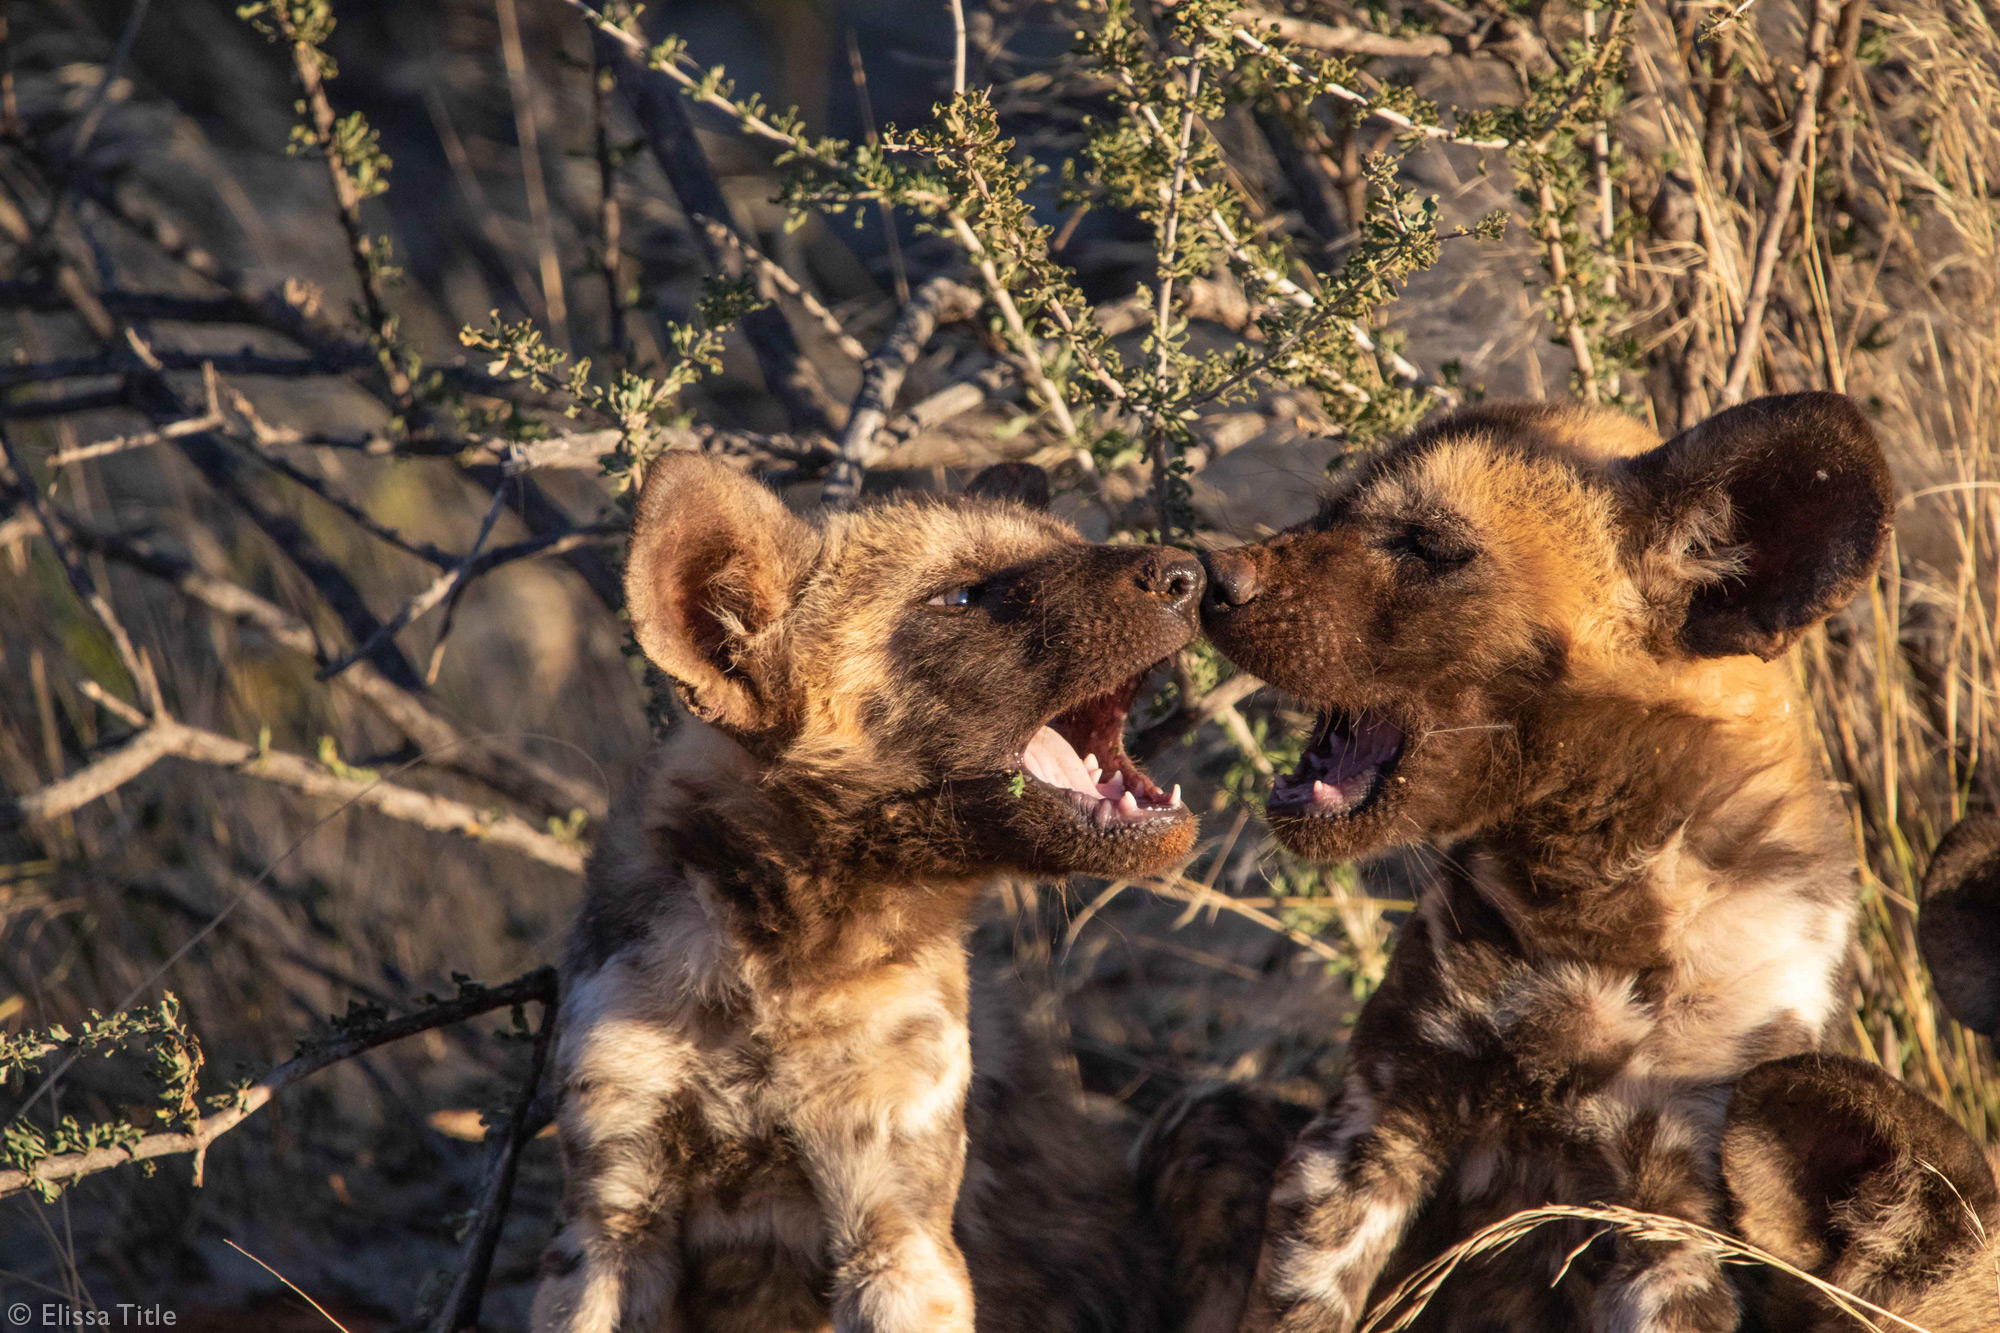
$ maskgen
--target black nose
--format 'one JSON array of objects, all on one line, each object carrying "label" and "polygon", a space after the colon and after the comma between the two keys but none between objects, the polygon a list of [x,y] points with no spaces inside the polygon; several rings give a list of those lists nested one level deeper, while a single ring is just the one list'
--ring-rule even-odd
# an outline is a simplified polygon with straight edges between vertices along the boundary
[{"label": "black nose", "polygon": [[1171,609],[1178,612],[1190,607],[1201,594],[1205,581],[1202,566],[1193,555],[1167,547],[1156,552],[1141,565],[1137,577],[1138,586],[1145,592],[1159,599]]},{"label": "black nose", "polygon": [[1256,564],[1241,547],[1206,552],[1202,558],[1208,573],[1206,607],[1213,609],[1239,607],[1254,599],[1261,589]]}]

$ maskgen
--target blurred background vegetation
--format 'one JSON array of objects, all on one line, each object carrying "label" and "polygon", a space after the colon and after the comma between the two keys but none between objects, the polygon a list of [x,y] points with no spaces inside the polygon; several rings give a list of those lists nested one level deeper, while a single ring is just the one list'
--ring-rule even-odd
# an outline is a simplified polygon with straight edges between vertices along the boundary
[{"label": "blurred background vegetation", "polygon": [[[2000,1133],[1992,1051],[1937,1010],[1913,942],[1917,879],[1937,834],[1968,805],[1991,805],[2000,624],[2000,37],[1980,0],[1306,0],[1297,3],[771,0],[612,6],[602,25],[571,0],[6,0],[0,61],[0,769],[0,1111],[8,1120],[0,1213],[0,1300],[166,1303],[185,1329],[324,1325],[252,1252],[356,1329],[420,1327],[451,1311],[486,1220],[496,1242],[482,1326],[519,1328],[559,1184],[548,1140],[527,1141],[509,1209],[485,1207],[535,1056],[537,968],[557,959],[592,829],[652,733],[650,687],[627,646],[616,586],[625,483],[659,448],[710,448],[763,475],[801,509],[863,489],[950,487],[987,461],[1031,457],[1055,473],[1059,509],[1098,539],[1247,540],[1305,516],[1328,469],[1437,409],[1479,396],[1594,397],[1672,432],[1745,394],[1831,386],[1861,398],[1887,441],[1903,493],[1894,548],[1871,592],[1797,655],[1865,876],[1850,1045],[1943,1101],[1984,1139]],[[1029,971],[1099,1114],[1131,1124],[1189,1078],[1257,1078],[1310,1102],[1334,1085],[1346,1018],[1376,980],[1425,858],[1313,870],[1276,853],[1255,810],[1302,719],[1199,652],[1178,664],[1134,725],[1159,777],[1186,784],[1211,836],[1183,875],[1152,883],[1003,886],[976,943]],[[200,1157],[171,1155],[36,1191],[20,1170],[248,1107],[236,1091],[294,1056],[345,1052],[370,1047],[275,1095]],[[394,1043],[383,1026],[443,995],[460,1005]]]}]

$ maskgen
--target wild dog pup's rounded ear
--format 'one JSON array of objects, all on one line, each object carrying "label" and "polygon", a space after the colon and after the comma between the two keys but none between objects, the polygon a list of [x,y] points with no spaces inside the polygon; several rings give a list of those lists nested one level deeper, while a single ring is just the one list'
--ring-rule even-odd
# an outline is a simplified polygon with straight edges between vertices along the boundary
[{"label": "wild dog pup's rounded ear", "polygon": [[1766,397],[1726,410],[1621,466],[1645,511],[1647,596],[1679,625],[1669,627],[1684,650],[1702,656],[1753,654],[1769,660],[1782,654],[1810,627],[1842,607],[1866,584],[1880,556],[1892,518],[1894,485],[1874,432],[1852,400],[1841,394],[1815,392]]},{"label": "wild dog pup's rounded ear", "polygon": [[627,607],[637,640],[649,659],[680,685],[684,700],[699,716],[741,731],[757,730],[773,723],[771,688],[752,649],[753,641],[784,615],[817,544],[812,529],[795,517],[771,491],[718,460],[690,452],[670,452],[649,468],[635,516],[625,579]]},{"label": "wild dog pup's rounded ear", "polygon": [[[1967,1208],[1989,1222],[2000,1209],[2000,1191],[1977,1143],[1947,1112],[1869,1063],[1843,1056],[1811,1054],[1772,1060],[1751,1069],[1735,1086],[1724,1123],[1721,1164],[1737,1234],[1801,1268],[1826,1274],[1842,1267],[1861,1268],[1950,1254],[1968,1237]],[[1874,1274],[1842,1270],[1842,1277],[1858,1281]],[[1832,1249],[1843,1242],[1857,1253],[1846,1257]]]},{"label": "wild dog pup's rounded ear", "polygon": [[1947,1010],[1962,1024],[1987,1036],[2000,1037],[2000,815],[1971,814],[1954,825],[1938,844],[1924,878],[1918,924],[1919,942],[1937,991]]},{"label": "wild dog pup's rounded ear", "polygon": [[1002,462],[990,465],[974,476],[964,489],[964,494],[988,499],[1013,500],[1034,509],[1046,509],[1050,504],[1052,492],[1049,476],[1039,465],[1023,462]]}]

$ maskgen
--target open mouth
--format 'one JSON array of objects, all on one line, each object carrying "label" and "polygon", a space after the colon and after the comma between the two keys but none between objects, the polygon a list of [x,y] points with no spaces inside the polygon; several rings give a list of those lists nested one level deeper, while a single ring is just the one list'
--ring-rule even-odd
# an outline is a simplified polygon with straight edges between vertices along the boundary
[{"label": "open mouth", "polygon": [[1352,713],[1336,710],[1323,714],[1313,739],[1294,772],[1276,779],[1269,805],[1293,813],[1349,818],[1373,802],[1403,752],[1405,732],[1382,716],[1366,712]]},{"label": "open mouth", "polygon": [[1079,813],[1102,829],[1127,828],[1172,818],[1185,811],[1179,786],[1163,793],[1125,753],[1123,739],[1128,711],[1150,668],[1107,692],[1076,705],[1043,725],[1020,752],[1021,769],[1031,778],[1070,801]]}]

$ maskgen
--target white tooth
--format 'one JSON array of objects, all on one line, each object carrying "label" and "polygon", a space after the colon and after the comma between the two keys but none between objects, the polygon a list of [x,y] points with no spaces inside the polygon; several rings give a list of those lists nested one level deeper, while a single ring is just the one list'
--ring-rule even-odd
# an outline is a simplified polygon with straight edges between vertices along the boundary
[{"label": "white tooth", "polygon": [[1109,785],[1114,789],[1108,795],[1114,799],[1126,793],[1124,774],[1120,772],[1113,775]]},{"label": "white tooth", "polygon": [[1313,798],[1317,801],[1330,801],[1335,799],[1337,795],[1334,789],[1330,787],[1325,783],[1316,780],[1313,784],[1312,789]]},{"label": "white tooth", "polygon": [[1175,808],[1180,808],[1182,804],[1181,787],[1177,783],[1173,788],[1170,796],[1169,805]]},{"label": "white tooth", "polygon": [[1101,772],[1101,764],[1093,753],[1085,756],[1083,763],[1086,769],[1095,777]]},{"label": "white tooth", "polygon": [[1133,794],[1128,791],[1121,795],[1118,802],[1118,808],[1124,815],[1131,816],[1139,813],[1139,806]]}]

